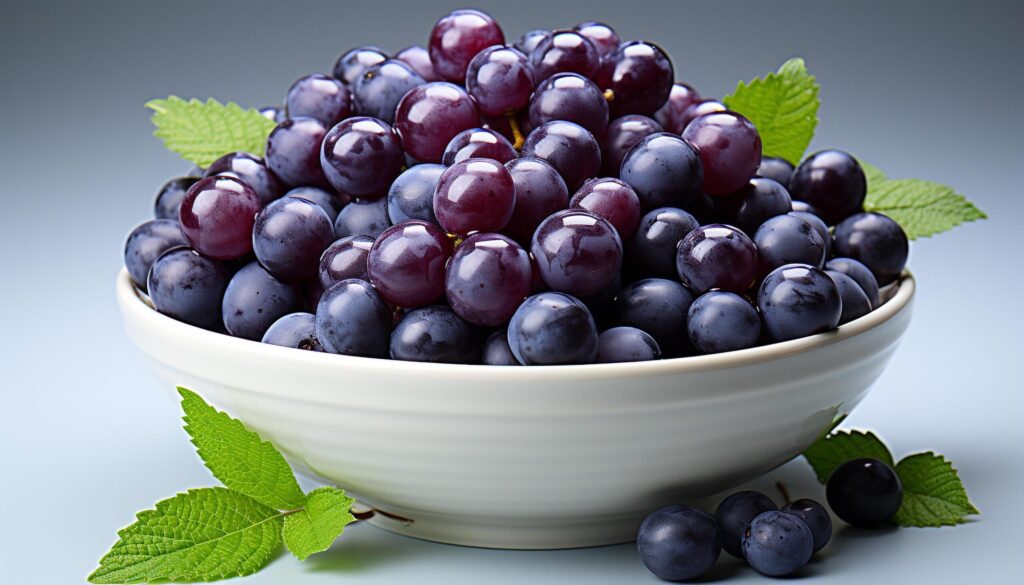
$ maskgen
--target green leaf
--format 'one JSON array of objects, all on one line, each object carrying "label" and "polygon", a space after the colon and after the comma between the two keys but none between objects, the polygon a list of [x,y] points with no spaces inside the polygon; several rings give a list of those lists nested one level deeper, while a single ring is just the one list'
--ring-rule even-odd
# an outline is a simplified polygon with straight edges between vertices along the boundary
[{"label": "green leaf", "polygon": [[134,583],[158,580],[183,581],[212,580],[254,573],[265,565],[280,547],[283,521],[280,513],[243,494],[225,488],[216,487],[191,490],[159,502],[154,509],[139,513],[135,523],[119,531],[119,540],[100,561],[100,567],[88,578],[91,583]]},{"label": "green leaf", "polygon": [[190,435],[199,455],[215,477],[227,487],[247,495],[264,504],[277,510],[289,510],[301,507],[306,497],[300,488],[291,469],[281,454],[271,443],[261,440],[258,434],[249,430],[239,421],[211,407],[197,394],[186,388],[178,387],[184,412],[185,430]]},{"label": "green leaf", "polygon": [[869,192],[875,189],[881,183],[887,179],[886,175],[882,170],[875,166],[859,159],[858,161],[867,179],[867,189]]},{"label": "green leaf", "polygon": [[742,114],[755,124],[761,137],[764,155],[783,158],[794,164],[799,163],[813,137],[817,122],[817,113],[820,103],[818,95],[819,87],[814,77],[809,74],[803,59],[794,58],[785,62],[776,73],[770,73],[764,78],[756,78],[748,83],[740,82],[734,93],[724,98],[724,103],[729,109]]},{"label": "green leaf", "polygon": [[881,213],[890,217],[900,225],[910,239],[930,236],[936,233],[949,230],[962,223],[987,218],[985,214],[973,204],[950,187],[934,182],[915,179],[897,179],[878,182],[870,186],[864,205],[865,210]]},{"label": "green leaf", "polygon": [[144,105],[153,110],[152,121],[156,127],[154,135],[162,140],[166,147],[199,166],[205,168],[221,156],[229,152],[240,151],[263,156],[268,136],[276,124],[253,109],[244,109],[233,102],[223,104],[212,98],[204,102],[194,99],[186,101],[176,96],[170,96],[165,99],[154,99]]},{"label": "green leaf", "polygon": [[932,452],[926,452],[909,456],[900,461],[895,469],[901,480],[904,492],[902,503],[894,518],[895,522],[901,526],[920,527],[935,527],[958,524],[964,522],[966,516],[980,514],[977,509],[969,500],[965,489],[953,465],[943,457]]},{"label": "green leaf", "polygon": [[803,454],[814,470],[820,483],[825,483],[837,466],[852,459],[863,458],[873,458],[882,461],[890,466],[894,465],[893,458],[888,448],[873,432],[854,431],[839,431],[817,441],[808,448]]},{"label": "green leaf", "polygon": [[324,551],[341,535],[345,526],[356,519],[350,512],[354,500],[346,495],[344,491],[331,487],[323,487],[310,492],[303,510],[286,516],[283,531],[284,544],[300,560],[304,560],[312,554]]}]

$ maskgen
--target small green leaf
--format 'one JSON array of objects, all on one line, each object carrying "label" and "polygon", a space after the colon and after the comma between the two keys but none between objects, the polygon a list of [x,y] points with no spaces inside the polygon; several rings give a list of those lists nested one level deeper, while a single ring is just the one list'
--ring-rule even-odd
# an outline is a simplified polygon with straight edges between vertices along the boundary
[{"label": "small green leaf", "polygon": [[199,166],[205,168],[222,155],[235,151],[243,151],[259,156],[263,155],[268,137],[276,124],[253,109],[244,109],[233,102],[223,104],[211,98],[204,102],[194,99],[186,101],[176,96],[170,96],[165,99],[154,99],[144,105],[153,110],[152,121],[156,127],[154,135],[162,140],[166,147]]},{"label": "small green leaf", "polygon": [[979,514],[978,510],[970,501],[957,472],[948,460],[932,452],[926,452],[909,456],[901,460],[895,469],[901,480],[904,492],[902,504],[893,520],[901,526],[920,527],[935,527],[958,524],[964,522],[966,516]]},{"label": "small green leaf", "polygon": [[310,555],[326,550],[341,534],[345,526],[355,519],[350,510],[354,500],[346,495],[344,491],[331,487],[323,487],[309,493],[303,510],[286,516],[283,531],[284,544],[300,560],[304,560]]},{"label": "small green leaf", "polygon": [[813,137],[817,122],[817,113],[820,103],[818,95],[819,87],[814,77],[809,74],[803,59],[794,58],[785,62],[776,73],[770,73],[764,78],[756,78],[748,83],[740,82],[733,94],[724,97],[724,103],[729,109],[742,114],[755,124],[762,139],[762,149],[765,156],[781,157],[794,164],[799,163]]},{"label": "small green leaf", "polygon": [[155,509],[139,513],[135,523],[119,531],[119,540],[100,561],[100,567],[88,578],[91,583],[134,583],[160,580],[179,581],[206,581],[251,574],[263,567],[280,547],[283,521],[280,513],[243,494],[225,488],[216,487],[191,490],[157,503]]},{"label": "small green leaf", "polygon": [[820,483],[825,483],[837,466],[852,459],[863,458],[872,458],[880,460],[890,466],[894,465],[893,458],[888,448],[873,432],[853,431],[839,431],[817,441],[808,448],[803,454],[814,470]]},{"label": "small green leaf", "polygon": [[865,210],[881,213],[895,220],[903,229],[910,239],[930,236],[936,233],[949,230],[962,223],[988,218],[985,214],[973,204],[950,187],[934,182],[915,179],[894,179],[869,184],[869,189],[864,205]]},{"label": "small green leaf", "polygon": [[859,159],[858,161],[867,179],[867,188],[868,192],[872,191],[887,178],[885,174],[882,170],[875,166]]},{"label": "small green leaf", "polygon": [[286,510],[300,508],[306,499],[292,471],[281,454],[271,443],[261,440],[258,434],[245,428],[241,422],[211,407],[197,394],[186,388],[178,387],[184,412],[185,430],[190,435],[199,455],[215,477],[228,487],[251,497],[264,504],[277,510]]}]

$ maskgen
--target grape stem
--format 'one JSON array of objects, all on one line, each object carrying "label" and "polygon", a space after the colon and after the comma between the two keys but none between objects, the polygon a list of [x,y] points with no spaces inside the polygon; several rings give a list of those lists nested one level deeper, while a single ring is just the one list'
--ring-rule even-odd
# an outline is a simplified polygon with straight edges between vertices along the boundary
[{"label": "grape stem", "polygon": [[775,485],[778,490],[782,496],[785,504],[791,504],[792,502],[788,489],[781,481],[777,481]]},{"label": "grape stem", "polygon": [[515,114],[508,114],[507,118],[514,137],[514,142],[513,146],[516,151],[520,151],[525,143],[525,139],[523,135],[517,119],[516,118]]},{"label": "grape stem", "polygon": [[404,525],[412,524],[414,520],[374,508],[368,508],[370,509],[360,511],[354,510],[350,512],[355,519],[355,522],[366,521],[378,515],[387,518],[401,522]]}]

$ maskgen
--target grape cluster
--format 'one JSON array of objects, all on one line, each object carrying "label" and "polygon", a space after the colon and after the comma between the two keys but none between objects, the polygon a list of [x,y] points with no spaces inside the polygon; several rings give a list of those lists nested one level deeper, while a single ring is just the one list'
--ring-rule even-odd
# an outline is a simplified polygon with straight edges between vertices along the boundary
[{"label": "grape cluster", "polygon": [[785,160],[762,156],[761,136],[748,119],[676,79],[673,64],[661,47],[646,41],[623,41],[610,26],[589,21],[571,29],[529,31],[510,44],[495,19],[477,10],[457,10],[437,21],[425,47],[412,46],[391,56],[376,46],[345,51],[328,74],[302,76],[287,90],[283,106],[260,110],[278,123],[268,137],[264,158],[243,152],[227,153],[197,176],[174,178],[159,190],[152,220],[133,230],[126,244],[125,263],[132,280],[160,312],[198,327],[267,343],[351,355],[421,361],[522,365],[636,361],[729,351],[821,333],[868,313],[880,304],[879,288],[897,279],[907,260],[908,240],[898,224],[883,215],[863,211],[866,177],[854,157],[834,149],[813,154],[795,168]]}]

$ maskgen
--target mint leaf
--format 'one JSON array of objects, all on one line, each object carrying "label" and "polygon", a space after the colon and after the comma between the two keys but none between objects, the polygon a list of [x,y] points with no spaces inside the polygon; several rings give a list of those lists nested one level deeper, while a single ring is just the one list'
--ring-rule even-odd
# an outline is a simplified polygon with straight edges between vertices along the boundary
[{"label": "mint leaf", "polygon": [[916,179],[896,179],[870,183],[864,206],[865,210],[878,212],[888,216],[897,222],[911,239],[930,236],[936,233],[949,230],[962,223],[987,218],[985,214],[973,204],[950,187],[934,182]]},{"label": "mint leaf", "polygon": [[820,103],[818,95],[819,87],[814,77],[809,74],[803,59],[794,58],[785,62],[776,73],[770,73],[764,78],[757,78],[748,83],[740,82],[733,94],[725,97],[723,101],[728,108],[744,115],[756,126],[761,137],[764,155],[783,158],[795,165],[800,162],[813,136],[817,123],[817,113]]},{"label": "mint leaf", "polygon": [[199,166],[205,168],[221,156],[229,152],[242,151],[259,156],[263,156],[268,136],[276,124],[262,115],[255,109],[243,109],[231,101],[225,105],[211,98],[204,102],[194,99],[186,101],[176,96],[170,96],[165,99],[155,99],[145,103],[146,107],[153,110],[152,121],[156,127],[154,135],[162,140],[166,147]]},{"label": "mint leaf", "polygon": [[852,431],[840,431],[820,439],[810,446],[803,454],[814,470],[820,483],[826,483],[829,477],[836,467],[849,460],[859,458],[875,458],[891,466],[895,465],[889,449],[873,432]]},{"label": "mint leaf", "polygon": [[254,573],[265,565],[279,548],[283,521],[280,513],[242,494],[223,488],[216,487],[191,490],[158,503],[154,509],[139,513],[135,523],[119,531],[120,539],[100,561],[100,567],[88,578],[91,583],[131,583],[159,580],[182,581],[211,580]]},{"label": "mint leaf", "polygon": [[879,184],[887,179],[886,175],[882,170],[875,166],[859,159],[858,161],[866,177],[867,183],[867,188],[868,192],[873,191]]},{"label": "mint leaf", "polygon": [[178,387],[184,412],[185,430],[190,435],[199,455],[215,477],[226,486],[277,510],[287,510],[301,507],[306,497],[300,489],[293,473],[282,455],[272,444],[261,440],[258,434],[245,428],[241,422],[211,407],[197,394],[186,388]]},{"label": "mint leaf", "polygon": [[346,495],[344,491],[331,487],[323,487],[309,493],[303,510],[286,516],[283,531],[284,544],[300,560],[304,560],[312,554],[324,551],[341,535],[345,526],[356,519],[350,512],[354,500]]},{"label": "mint leaf", "polygon": [[980,513],[969,500],[965,489],[953,465],[943,457],[932,452],[926,452],[909,456],[901,460],[895,468],[903,485],[904,493],[902,503],[894,518],[895,522],[901,526],[922,527],[937,527],[947,525],[954,525],[964,522],[966,516]]}]

